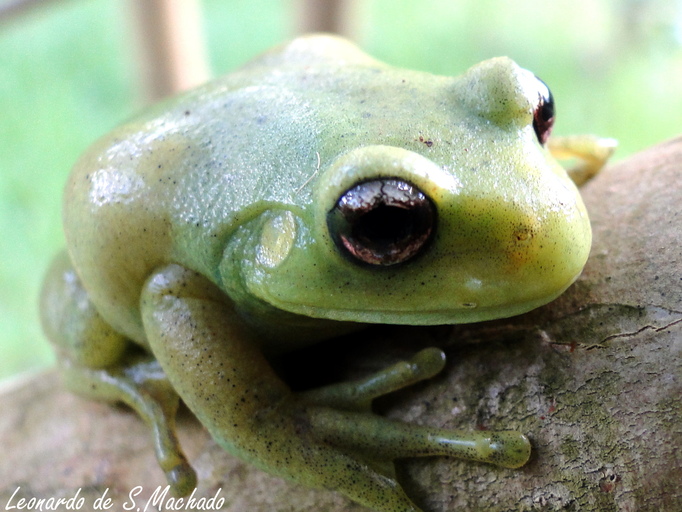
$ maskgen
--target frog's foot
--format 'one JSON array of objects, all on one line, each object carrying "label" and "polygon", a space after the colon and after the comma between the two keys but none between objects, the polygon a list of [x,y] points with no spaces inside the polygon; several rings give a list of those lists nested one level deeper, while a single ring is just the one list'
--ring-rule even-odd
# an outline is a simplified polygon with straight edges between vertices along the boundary
[{"label": "frog's foot", "polygon": [[588,135],[551,137],[547,143],[549,150],[554,157],[560,160],[573,160],[572,164],[566,167],[569,177],[579,186],[590,180],[602,169],[617,147],[617,140],[610,138],[604,138]]},{"label": "frog's foot", "polygon": [[123,402],[134,410],[151,428],[156,458],[167,479],[173,493],[178,496],[188,495],[196,485],[196,475],[183,453],[175,433],[175,418],[179,403],[179,398],[170,385],[157,362],[149,357],[126,366],[104,369],[93,369],[76,366],[63,361],[63,375],[67,386],[76,394],[98,400],[112,402]]},{"label": "frog's foot", "polygon": [[469,460],[489,463],[508,468],[516,468],[525,464],[530,456],[531,446],[525,435],[514,431],[454,431],[404,423],[383,418],[370,412],[371,400],[377,397],[434,376],[441,371],[445,363],[445,357],[441,349],[429,348],[421,351],[408,361],[401,362],[359,381],[333,385],[301,394],[300,399],[314,405],[307,410],[313,434],[328,444],[345,448],[364,454],[374,460],[392,460],[397,458],[442,455]]}]

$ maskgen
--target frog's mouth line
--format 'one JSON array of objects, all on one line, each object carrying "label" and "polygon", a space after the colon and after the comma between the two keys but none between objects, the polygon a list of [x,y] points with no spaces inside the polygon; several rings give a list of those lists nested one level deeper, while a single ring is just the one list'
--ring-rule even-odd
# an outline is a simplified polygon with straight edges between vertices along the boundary
[{"label": "frog's mouth line", "polygon": [[420,310],[413,307],[409,309],[375,310],[344,308],[324,308],[317,306],[305,305],[273,301],[272,305],[289,312],[309,317],[340,321],[348,321],[361,323],[407,325],[441,325],[471,323],[516,316],[532,310],[551,302],[565,291],[571,284],[549,296],[507,305],[497,305],[489,307],[479,307],[474,304],[462,304],[459,308],[455,307],[446,309],[426,309]]}]

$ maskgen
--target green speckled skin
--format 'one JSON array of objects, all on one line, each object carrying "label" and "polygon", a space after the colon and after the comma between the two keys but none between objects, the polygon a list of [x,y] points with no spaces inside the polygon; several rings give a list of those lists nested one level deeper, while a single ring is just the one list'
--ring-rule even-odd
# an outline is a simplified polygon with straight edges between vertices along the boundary
[{"label": "green speckled skin", "polygon": [[[524,436],[515,432],[452,432],[392,422],[370,413],[371,399],[436,374],[445,365],[443,353],[433,348],[365,380],[295,395],[273,372],[265,356],[360,328],[365,323],[434,324],[473,322],[519,314],[552,300],[577,279],[592,243],[589,222],[576,187],[537,139],[531,123],[537,96],[532,75],[505,58],[485,61],[455,79],[393,68],[370,58],[346,41],[326,36],[311,36],[294,41],[259,58],[231,74],[153,108],[95,143],[76,165],[65,189],[64,220],[68,253],[57,258],[46,279],[41,306],[45,330],[57,348],[68,385],[72,390],[103,400],[120,400],[132,406],[152,425],[159,462],[177,494],[188,493],[196,479],[174,436],[173,419],[179,395],[224,448],[272,473],[315,487],[333,488],[378,511],[418,510],[395,481],[393,458],[443,453],[517,468],[528,459],[530,447]],[[397,177],[413,183],[428,195],[438,210],[437,233],[425,253],[406,264],[380,268],[355,264],[340,254],[327,231],[326,216],[340,195],[355,183],[376,177]],[[131,344],[143,347],[148,355],[135,354]]]}]

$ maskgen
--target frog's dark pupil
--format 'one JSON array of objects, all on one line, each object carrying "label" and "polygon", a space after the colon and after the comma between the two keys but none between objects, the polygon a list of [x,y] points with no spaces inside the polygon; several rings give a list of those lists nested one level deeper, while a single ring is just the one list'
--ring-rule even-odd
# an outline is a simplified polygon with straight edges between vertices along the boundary
[{"label": "frog's dark pupil", "polygon": [[555,104],[550,90],[546,84],[540,79],[536,77],[538,81],[538,101],[533,114],[533,126],[537,137],[540,143],[544,145],[551,133],[555,117]]},{"label": "frog's dark pupil", "polygon": [[330,233],[339,250],[353,261],[365,264],[386,266],[405,262],[420,253],[430,239],[435,227],[436,211],[432,202],[416,186],[397,178],[382,178],[360,183],[349,189],[341,196],[332,210],[328,213],[327,222]]},{"label": "frog's dark pupil", "polygon": [[388,206],[382,204],[365,214],[360,222],[358,222],[354,225],[353,234],[358,240],[364,240],[368,243],[373,243],[379,246],[383,245],[386,246],[409,237],[414,228],[413,212],[403,208],[392,206]]}]

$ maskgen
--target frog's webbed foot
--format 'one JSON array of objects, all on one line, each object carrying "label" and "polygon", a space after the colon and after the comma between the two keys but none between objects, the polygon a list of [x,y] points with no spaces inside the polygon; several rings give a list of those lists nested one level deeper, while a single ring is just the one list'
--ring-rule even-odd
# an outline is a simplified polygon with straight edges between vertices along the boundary
[{"label": "frog's webbed foot", "polygon": [[549,150],[556,159],[563,160],[573,160],[572,164],[567,166],[566,170],[572,180],[579,186],[590,180],[602,169],[617,147],[617,140],[610,138],[605,138],[589,135],[550,137],[547,143]]},{"label": "frog's webbed foot", "polygon": [[121,402],[132,408],[151,428],[155,454],[161,468],[164,472],[174,494],[181,496],[188,495],[196,485],[196,475],[183,453],[175,433],[175,418],[180,400],[156,361],[147,356],[125,366],[103,369],[91,369],[73,365],[66,361],[62,361],[62,371],[67,386],[76,394],[98,400],[112,402]]},{"label": "frog's webbed foot", "polygon": [[377,397],[434,376],[441,371],[445,363],[445,357],[441,349],[427,348],[416,354],[411,360],[398,363],[359,381],[332,385],[298,395],[303,401],[315,404],[306,411],[315,436],[332,445],[347,448],[373,460],[390,460],[398,458],[441,455],[488,463],[509,468],[516,468],[526,464],[530,455],[530,443],[524,434],[513,431],[454,431],[393,421],[370,413],[371,400]]}]

